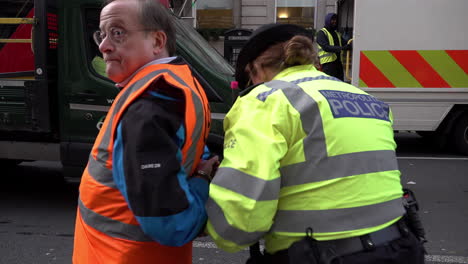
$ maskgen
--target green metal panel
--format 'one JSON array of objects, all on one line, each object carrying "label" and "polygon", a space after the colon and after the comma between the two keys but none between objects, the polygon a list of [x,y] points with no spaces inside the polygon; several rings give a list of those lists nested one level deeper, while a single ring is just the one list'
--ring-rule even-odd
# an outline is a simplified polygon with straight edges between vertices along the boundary
[{"label": "green metal panel", "polygon": [[[98,28],[100,11],[103,1],[89,0],[35,0],[35,11],[42,9],[41,13],[49,18],[50,10],[45,11],[45,6],[54,6],[53,14],[57,13],[58,30],[51,33],[58,33],[58,36],[50,35],[51,30],[44,22],[42,30],[35,32],[35,68],[44,70],[39,74],[30,72],[28,78],[34,76],[33,80],[22,80],[21,85],[4,85],[0,92],[0,107],[0,132],[17,130],[21,127],[29,126],[29,131],[35,133],[39,131],[49,133],[46,137],[48,141],[59,141],[61,146],[61,160],[66,165],[84,166],[91,146],[114,99],[119,91],[112,81],[96,73],[91,62],[98,51],[92,40],[92,32]],[[193,28],[179,21],[177,25],[177,54],[185,59],[197,74],[208,95],[213,113],[227,113],[237,95],[230,88],[230,82],[233,78],[233,69]],[[219,136],[218,140],[223,135],[222,116],[213,120],[211,132]],[[21,139],[25,140],[40,140],[44,137],[31,134]],[[53,49],[53,52],[40,52],[45,49]],[[8,130],[2,124],[8,124]],[[52,14],[52,21],[56,17]],[[41,44],[36,45],[39,39]]]}]

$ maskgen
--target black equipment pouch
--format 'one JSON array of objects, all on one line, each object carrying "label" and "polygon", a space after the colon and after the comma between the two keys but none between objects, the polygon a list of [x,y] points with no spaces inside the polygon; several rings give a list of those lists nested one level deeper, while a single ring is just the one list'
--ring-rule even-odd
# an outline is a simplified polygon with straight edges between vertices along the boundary
[{"label": "black equipment pouch", "polygon": [[306,231],[306,237],[303,239],[292,244],[288,251],[289,259],[289,263],[300,264],[329,264],[337,256],[331,248],[325,248],[319,247],[318,241],[312,237],[313,230],[309,227]]},{"label": "black equipment pouch", "polygon": [[413,191],[409,189],[405,188],[403,190],[403,200],[404,206],[406,210],[406,215],[403,217],[408,227],[412,232],[419,240],[422,244],[423,243],[427,242],[425,235],[425,231],[423,227],[422,222],[419,216],[419,206]]}]

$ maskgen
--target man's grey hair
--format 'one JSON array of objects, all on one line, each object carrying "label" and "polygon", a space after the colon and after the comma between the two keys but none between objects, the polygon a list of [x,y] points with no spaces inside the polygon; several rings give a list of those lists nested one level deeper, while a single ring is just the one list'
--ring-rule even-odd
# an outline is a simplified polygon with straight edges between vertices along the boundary
[{"label": "man's grey hair", "polygon": [[[166,47],[170,57],[175,55],[176,49],[176,37],[174,23],[174,18],[164,6],[157,0],[135,0],[138,4],[138,15],[140,22],[144,29],[154,31],[162,31],[166,34],[167,38],[166,43]],[[106,0],[103,6],[105,6],[118,0]]]}]

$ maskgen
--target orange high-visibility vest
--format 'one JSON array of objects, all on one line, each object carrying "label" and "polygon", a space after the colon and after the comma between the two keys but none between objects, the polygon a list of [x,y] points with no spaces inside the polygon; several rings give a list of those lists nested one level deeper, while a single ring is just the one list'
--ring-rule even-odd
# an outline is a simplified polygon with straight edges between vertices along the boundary
[{"label": "orange high-visibility vest", "polygon": [[81,180],[79,201],[76,221],[73,260],[74,264],[112,263],[192,263],[192,242],[180,247],[173,247],[161,245],[145,235],[124,197],[117,188],[112,175],[112,156],[116,130],[122,115],[128,107],[148,89],[155,80],[161,78],[175,89],[180,89],[185,97],[185,141],[182,147],[182,165],[190,176],[196,168],[203,153],[206,139],[209,131],[210,119],[210,112],[207,98],[201,86],[193,76],[187,65],[156,64],[148,66],[138,72],[119,94],[116,98],[107,115],[104,123],[97,137],[91,152],[88,163]]}]

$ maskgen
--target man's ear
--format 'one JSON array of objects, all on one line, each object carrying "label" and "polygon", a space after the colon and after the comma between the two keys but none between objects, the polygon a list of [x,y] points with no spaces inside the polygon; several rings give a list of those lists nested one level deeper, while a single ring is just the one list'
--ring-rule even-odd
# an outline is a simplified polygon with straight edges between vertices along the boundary
[{"label": "man's ear", "polygon": [[156,56],[161,55],[168,56],[165,54],[161,54],[167,52],[166,46],[167,40],[167,35],[162,31],[155,31],[150,34],[152,34],[153,44],[153,51]]}]

